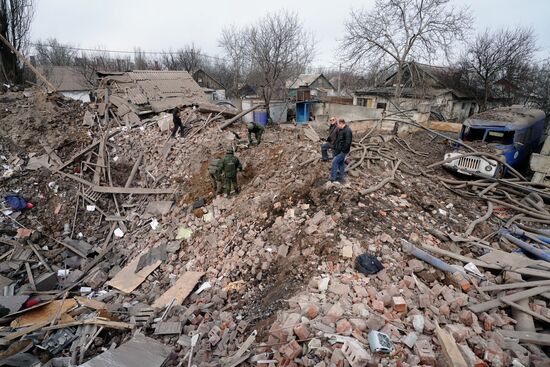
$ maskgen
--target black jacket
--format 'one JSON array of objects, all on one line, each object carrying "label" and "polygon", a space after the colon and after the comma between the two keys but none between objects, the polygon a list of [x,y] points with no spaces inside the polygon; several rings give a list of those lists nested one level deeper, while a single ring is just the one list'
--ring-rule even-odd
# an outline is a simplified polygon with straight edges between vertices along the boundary
[{"label": "black jacket", "polygon": [[333,148],[338,134],[338,128],[336,123],[329,126],[327,142],[328,142],[330,147]]},{"label": "black jacket", "polygon": [[352,143],[352,132],[350,128],[346,125],[343,129],[339,129],[337,137],[334,146],[334,154],[336,155],[342,153],[348,154],[350,152]]},{"label": "black jacket", "polygon": [[174,109],[173,112],[173,121],[175,125],[181,125],[182,123],[181,118],[179,116],[179,110]]}]

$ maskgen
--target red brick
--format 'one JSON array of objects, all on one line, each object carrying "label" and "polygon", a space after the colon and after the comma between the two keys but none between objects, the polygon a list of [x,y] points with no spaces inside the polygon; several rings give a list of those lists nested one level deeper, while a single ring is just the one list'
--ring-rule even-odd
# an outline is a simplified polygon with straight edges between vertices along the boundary
[{"label": "red brick", "polygon": [[301,340],[307,339],[309,337],[310,333],[308,329],[305,325],[301,323],[293,328],[293,330],[297,337]]},{"label": "red brick", "polygon": [[305,316],[309,319],[313,319],[317,316],[319,312],[319,308],[316,305],[312,304],[307,304],[302,310],[302,314]]},{"label": "red brick", "polygon": [[293,359],[298,357],[302,353],[302,349],[300,345],[294,340],[292,340],[292,341],[282,346],[279,350],[287,359],[293,360]]},{"label": "red brick", "polygon": [[490,331],[492,330],[495,323],[495,319],[491,316],[485,312],[481,314],[479,319],[482,321],[483,325],[483,329],[486,331]]},{"label": "red brick", "polygon": [[393,297],[392,302],[394,310],[398,312],[403,313],[407,312],[407,304],[403,298],[404,297],[396,296],[398,297]]},{"label": "red brick", "polygon": [[374,310],[380,312],[384,312],[384,302],[380,300],[376,299],[372,301],[372,306]]},{"label": "red brick", "polygon": [[447,303],[443,303],[439,308],[439,313],[441,316],[448,317],[450,314],[450,309]]},{"label": "red brick", "polygon": [[489,362],[491,366],[508,366],[508,356],[494,341],[490,340],[487,345],[483,358],[487,362]]},{"label": "red brick", "polygon": [[336,325],[336,332],[340,334],[349,335],[350,335],[352,330],[352,326],[350,322],[345,319],[342,319],[338,321]]},{"label": "red brick", "polygon": [[467,310],[462,310],[459,316],[459,319],[461,323],[467,326],[472,326],[474,322],[474,318],[475,316],[471,311]]},{"label": "red brick", "polygon": [[417,341],[414,348],[416,353],[420,359],[421,363],[426,365],[435,366],[436,361],[436,357],[434,352],[429,342],[425,338]]},{"label": "red brick", "polygon": [[424,308],[429,308],[432,304],[431,298],[429,293],[425,293],[427,294],[421,294],[418,296],[419,302],[419,307]]}]

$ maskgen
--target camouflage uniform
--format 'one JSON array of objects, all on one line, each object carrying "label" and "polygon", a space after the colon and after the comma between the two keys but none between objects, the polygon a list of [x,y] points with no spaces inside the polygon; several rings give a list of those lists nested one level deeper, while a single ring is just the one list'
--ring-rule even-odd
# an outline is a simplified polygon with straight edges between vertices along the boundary
[{"label": "camouflage uniform", "polygon": [[255,144],[259,145],[260,144],[262,135],[264,131],[264,127],[260,124],[254,123],[249,123],[248,126],[248,138],[250,145],[254,144],[252,137],[252,133],[254,133],[257,143]]},{"label": "camouflage uniform", "polygon": [[222,165],[225,176],[226,185],[225,190],[227,195],[231,194],[230,193],[232,184],[237,194],[239,191],[237,180],[237,170],[242,171],[242,166],[238,158],[234,157],[234,153],[232,148],[228,148],[225,156],[222,162]]},{"label": "camouflage uniform", "polygon": [[222,172],[223,170],[223,163],[221,159],[213,159],[208,166],[208,171],[210,175],[212,181],[213,189],[215,193],[220,194],[223,190]]}]

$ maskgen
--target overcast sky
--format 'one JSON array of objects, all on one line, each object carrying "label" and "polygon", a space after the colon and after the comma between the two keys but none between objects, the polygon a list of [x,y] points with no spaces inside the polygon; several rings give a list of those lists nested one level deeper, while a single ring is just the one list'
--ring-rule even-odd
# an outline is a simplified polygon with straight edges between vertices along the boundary
[{"label": "overcast sky", "polygon": [[[208,55],[221,56],[223,51],[217,46],[221,30],[224,26],[248,24],[255,21],[267,12],[284,8],[298,12],[306,29],[313,33],[317,41],[316,66],[332,66],[336,64],[338,40],[343,36],[344,22],[352,8],[373,6],[375,0],[272,0],[212,0],[208,1],[164,0],[95,0],[91,1],[75,0],[36,0],[36,8],[32,31],[32,41],[56,38],[61,42],[84,48],[94,48],[98,46],[111,50],[133,50],[135,46],[147,51],[175,50],[189,43],[195,43]],[[547,19],[550,12],[550,0],[455,0],[456,5],[469,5],[475,18],[475,29],[494,28],[519,25],[534,27],[540,49],[539,57],[550,57],[550,23]]]}]

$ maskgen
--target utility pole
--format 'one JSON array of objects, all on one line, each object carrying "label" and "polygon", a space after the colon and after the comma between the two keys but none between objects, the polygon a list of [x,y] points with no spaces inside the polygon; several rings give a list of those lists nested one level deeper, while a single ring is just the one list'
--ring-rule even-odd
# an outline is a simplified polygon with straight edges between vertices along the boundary
[{"label": "utility pole", "polygon": [[342,64],[340,62],[339,66],[338,81],[338,95],[340,95],[341,89],[341,68]]}]

